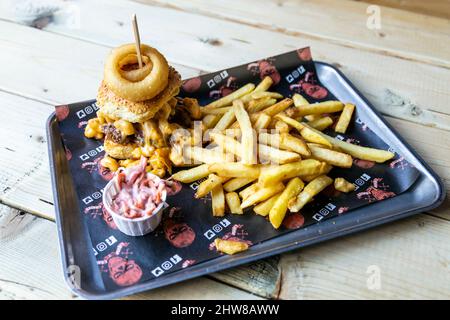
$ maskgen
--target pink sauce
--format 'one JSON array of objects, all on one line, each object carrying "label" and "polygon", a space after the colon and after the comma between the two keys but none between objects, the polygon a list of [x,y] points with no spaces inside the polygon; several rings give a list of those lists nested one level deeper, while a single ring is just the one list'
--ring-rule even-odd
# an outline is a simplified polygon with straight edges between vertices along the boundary
[{"label": "pink sauce", "polygon": [[117,172],[116,181],[119,192],[113,197],[112,202],[111,209],[115,212],[124,217],[132,219],[152,215],[157,207],[163,202],[162,196],[165,190],[168,194],[172,194],[173,186],[168,184],[167,186],[164,180],[148,175],[146,171],[147,159],[142,157],[139,165],[131,168],[126,173],[122,168]]}]

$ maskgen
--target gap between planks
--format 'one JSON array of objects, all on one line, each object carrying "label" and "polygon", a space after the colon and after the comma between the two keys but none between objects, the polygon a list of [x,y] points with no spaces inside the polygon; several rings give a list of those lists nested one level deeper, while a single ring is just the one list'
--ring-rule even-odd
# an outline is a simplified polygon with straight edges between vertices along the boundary
[{"label": "gap between planks", "polygon": [[[83,23],[79,29],[73,29],[57,24],[49,24],[43,30],[53,33],[99,45],[110,47],[122,42],[130,42],[128,24],[120,20],[125,15],[140,11],[142,16],[152,16],[152,20],[142,19],[143,38],[151,39],[151,44],[163,51],[169,59],[183,65],[209,71],[213,71],[242,63],[242,55],[236,55],[235,52],[245,52],[246,60],[249,61],[261,58],[263,52],[267,55],[271,55],[311,44],[316,60],[324,60],[341,69],[375,104],[383,113],[402,119],[450,131],[450,115],[447,107],[450,102],[450,97],[446,85],[450,80],[449,70],[422,63],[416,63],[384,55],[367,52],[321,40],[295,37],[244,25],[170,9],[148,6],[132,2],[123,7],[124,1],[116,0],[108,1],[108,7],[100,0],[90,1],[81,0],[77,2],[83,17]],[[192,21],[192,27],[187,30],[181,25],[173,24],[171,20],[182,21]],[[4,11],[0,13],[1,17],[9,21],[15,19]],[[395,77],[385,76],[392,74],[393,67],[395,71]],[[402,81],[406,76],[410,81]],[[177,38],[177,42],[169,41]],[[96,17],[91,17],[94,11]],[[236,40],[236,34],[241,38]],[[56,95],[65,91],[60,90]]]},{"label": "gap between planks", "polygon": [[[370,29],[366,26],[369,15],[367,11],[370,4],[352,1],[342,0],[338,4],[334,1],[325,0],[309,1],[283,1],[265,0],[249,3],[240,3],[236,6],[226,1],[193,0],[188,2],[180,0],[132,0],[142,3],[220,19],[297,37],[309,37],[327,41],[361,50],[374,52],[412,61],[423,62],[450,69],[450,50],[436,38],[442,34],[444,43],[446,37],[450,37],[450,25],[449,20],[405,11],[387,7],[380,6],[381,29]],[[317,21],[321,21],[319,29]],[[441,48],[440,53],[435,51]]]},{"label": "gap between planks", "polygon": [[[19,30],[24,37],[18,37],[22,39],[28,35],[31,37],[35,35],[40,35],[39,44],[45,43],[48,40],[52,41],[54,47],[48,47],[52,54],[50,57],[43,52],[44,56],[42,61],[49,61],[54,69],[57,64],[56,70],[67,70],[68,74],[75,74],[69,78],[75,82],[71,85],[60,81],[53,82],[43,90],[37,90],[38,97],[47,97],[49,93],[58,95],[57,99],[61,99],[64,95],[68,99],[76,99],[83,100],[77,97],[80,93],[91,92],[95,95],[95,89],[97,88],[101,72],[96,70],[101,70],[101,64],[98,60],[91,64],[89,57],[83,55],[87,53],[94,57],[105,55],[106,50],[104,47],[90,44],[79,40],[69,39],[67,37],[54,35],[30,28],[16,25],[17,24],[9,23],[2,23],[10,27],[14,30]],[[81,53],[81,60],[87,63],[82,66],[83,70],[89,70],[89,72],[83,73],[83,78],[77,80],[76,75],[81,74],[76,71],[70,72],[78,68],[78,64],[74,65],[68,65],[64,64],[58,65],[59,61],[57,57],[65,52],[58,48],[54,44],[60,42],[60,46],[69,47],[76,47],[80,49],[80,52],[75,52],[75,57],[80,57]],[[47,70],[52,70],[49,65],[41,65],[37,68],[37,64],[29,64],[25,67],[30,70],[34,70],[33,74],[38,75]],[[182,75],[186,72],[192,74],[199,73],[201,71],[190,68],[181,69]],[[72,87],[76,87],[83,84],[87,90],[72,90]],[[41,77],[40,85],[48,79]],[[66,54],[67,60],[74,59]],[[31,211],[35,208],[22,208]],[[27,61],[34,59],[28,58],[22,60]],[[428,131],[435,132],[431,127]],[[7,203],[14,205],[14,202]],[[30,41],[29,45],[34,45]],[[40,100],[41,98],[37,99],[35,94],[35,99]],[[33,81],[33,85],[36,83]]]}]

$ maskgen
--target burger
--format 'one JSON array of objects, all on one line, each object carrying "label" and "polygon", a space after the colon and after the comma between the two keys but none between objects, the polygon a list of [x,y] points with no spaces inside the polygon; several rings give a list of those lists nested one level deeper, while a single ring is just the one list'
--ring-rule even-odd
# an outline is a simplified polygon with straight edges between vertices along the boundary
[{"label": "burger", "polygon": [[161,177],[171,170],[169,139],[174,130],[181,127],[175,120],[180,118],[179,113],[186,113],[188,107],[190,114],[193,109],[197,110],[197,115],[201,116],[199,107],[195,99],[186,99],[177,98],[181,84],[181,78],[178,72],[170,66],[164,56],[158,50],[146,45],[141,45],[141,51],[142,67],[139,66],[135,44],[127,44],[112,50],[105,64],[104,76],[98,91],[96,104],[99,108],[96,118],[89,120],[85,130],[85,136],[89,138],[104,139],[104,147],[106,155],[101,164],[113,171],[117,170],[119,166],[127,167],[139,163],[139,159],[143,156],[148,159],[147,170]]}]

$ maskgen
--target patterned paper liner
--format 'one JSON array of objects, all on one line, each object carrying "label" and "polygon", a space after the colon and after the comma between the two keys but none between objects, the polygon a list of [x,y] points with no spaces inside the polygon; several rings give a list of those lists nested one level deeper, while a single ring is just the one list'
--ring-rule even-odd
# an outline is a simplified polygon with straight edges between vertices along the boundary
[{"label": "patterned paper liner", "polygon": [[[105,288],[112,289],[146,281],[219,256],[213,245],[214,238],[233,239],[255,245],[261,242],[341,214],[351,214],[351,210],[371,203],[393,197],[407,190],[416,180],[420,173],[400,155],[384,164],[355,159],[351,169],[334,168],[329,175],[333,177],[344,177],[357,185],[357,190],[348,194],[343,194],[330,187],[298,213],[287,215],[280,230],[275,230],[266,219],[251,212],[241,215],[227,215],[223,218],[212,218],[210,197],[195,199],[194,194],[199,182],[183,186],[182,191],[166,200],[171,207],[165,210],[160,226],[152,233],[142,237],[130,237],[120,232],[101,202],[103,189],[114,173],[101,166],[100,161],[104,154],[102,143],[82,136],[87,120],[94,117],[98,108],[94,102],[58,106],[56,112],[78,198],[79,207],[88,226],[93,251],[103,278]],[[249,82],[258,83],[265,76],[271,76],[275,85],[270,89],[289,97],[298,91],[311,103],[335,99],[329,89],[324,87],[316,77],[316,72],[309,48],[298,50],[209,74],[185,80],[180,95],[197,98],[202,105],[227,94]],[[384,149],[390,149],[361,119],[356,111],[355,120],[349,127],[347,135],[336,135],[331,129],[325,132],[348,142]]]}]

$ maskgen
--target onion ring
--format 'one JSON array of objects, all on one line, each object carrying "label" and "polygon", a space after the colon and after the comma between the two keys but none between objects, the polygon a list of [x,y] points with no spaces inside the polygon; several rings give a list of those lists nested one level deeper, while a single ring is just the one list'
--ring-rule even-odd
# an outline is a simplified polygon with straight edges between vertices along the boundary
[{"label": "onion ring", "polygon": [[136,54],[130,54],[125,57],[119,62],[119,71],[122,77],[129,81],[134,82],[138,82],[143,80],[152,71],[153,65],[150,60],[146,55],[142,57],[143,64],[143,68],[129,68],[129,66],[133,66],[138,63],[138,59]]},{"label": "onion ring", "polygon": [[120,68],[120,62],[130,54],[136,54],[135,44],[127,44],[114,49],[108,57],[106,62],[104,74],[104,80],[107,86],[118,96],[133,102],[139,102],[151,99],[160,93],[168,85],[169,66],[164,56],[155,49],[146,45],[141,45],[141,53],[150,59],[152,66],[150,73],[141,81],[133,82],[128,80],[121,75]]}]

